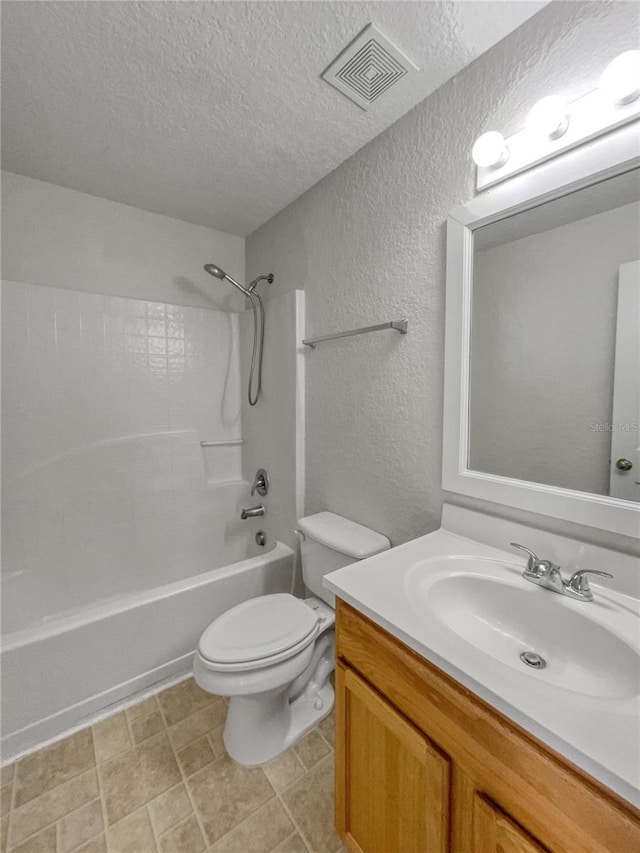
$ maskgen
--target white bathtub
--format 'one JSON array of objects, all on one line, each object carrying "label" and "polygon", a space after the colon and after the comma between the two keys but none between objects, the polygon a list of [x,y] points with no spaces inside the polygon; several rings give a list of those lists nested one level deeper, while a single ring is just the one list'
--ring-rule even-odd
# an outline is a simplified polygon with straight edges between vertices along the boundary
[{"label": "white bathtub", "polygon": [[3,764],[84,722],[88,722],[110,706],[168,679],[190,671],[193,653],[203,628],[232,605],[259,595],[290,590],[294,563],[292,550],[278,541],[272,550],[262,555],[147,591],[118,597],[3,636],[0,660],[2,672],[2,710],[1,751]]}]

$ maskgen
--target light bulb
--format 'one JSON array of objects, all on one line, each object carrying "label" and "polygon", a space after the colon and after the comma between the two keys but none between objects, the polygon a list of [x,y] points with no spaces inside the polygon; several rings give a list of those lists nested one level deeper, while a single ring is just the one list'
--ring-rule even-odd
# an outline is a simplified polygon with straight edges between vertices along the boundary
[{"label": "light bulb", "polygon": [[558,96],[547,96],[538,101],[531,110],[527,119],[527,128],[540,135],[552,139],[557,139],[565,133],[568,127],[567,109],[564,101]]},{"label": "light bulb", "polygon": [[504,165],[508,159],[509,153],[504,137],[498,132],[492,130],[481,135],[476,141],[472,150],[472,158],[478,167],[498,167]]},{"label": "light bulb", "polygon": [[622,104],[630,103],[640,95],[640,50],[629,50],[619,55],[607,65],[601,77],[599,85],[600,91],[609,99],[615,103]]}]

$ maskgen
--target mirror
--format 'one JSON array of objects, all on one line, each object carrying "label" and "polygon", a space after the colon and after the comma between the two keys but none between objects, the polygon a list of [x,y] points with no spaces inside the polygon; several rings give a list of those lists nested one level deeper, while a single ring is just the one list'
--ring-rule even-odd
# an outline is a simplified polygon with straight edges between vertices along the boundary
[{"label": "mirror", "polygon": [[471,470],[566,489],[640,502],[640,170],[635,170],[593,184],[473,230],[467,468]]},{"label": "mirror", "polygon": [[449,215],[447,222],[444,417],[442,487],[451,492],[640,539],[640,430],[640,154],[636,124],[629,124],[536,166],[475,197]]}]

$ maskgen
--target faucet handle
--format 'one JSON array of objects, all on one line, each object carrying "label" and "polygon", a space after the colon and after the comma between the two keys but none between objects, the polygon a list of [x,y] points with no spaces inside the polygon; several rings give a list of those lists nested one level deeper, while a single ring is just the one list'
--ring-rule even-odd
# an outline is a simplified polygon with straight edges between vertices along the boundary
[{"label": "faucet handle", "polygon": [[576,596],[588,600],[593,600],[593,595],[588,580],[587,575],[591,574],[608,578],[614,578],[612,574],[606,572],[595,570],[577,570],[566,583],[566,589]]},{"label": "faucet handle", "polygon": [[526,553],[529,557],[526,569],[527,573],[538,574],[537,568],[542,562],[532,550],[520,544],[511,541],[510,545]]},{"label": "faucet handle", "polygon": [[259,496],[267,496],[269,489],[269,479],[266,470],[260,467],[256,473],[255,479],[251,489],[251,495],[253,496],[257,490]]}]

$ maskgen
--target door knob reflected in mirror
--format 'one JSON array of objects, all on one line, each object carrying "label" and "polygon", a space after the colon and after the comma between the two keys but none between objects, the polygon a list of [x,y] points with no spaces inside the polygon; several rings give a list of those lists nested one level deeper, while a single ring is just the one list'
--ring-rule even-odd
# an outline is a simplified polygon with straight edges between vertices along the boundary
[{"label": "door knob reflected in mirror", "polygon": [[619,458],[616,462],[616,468],[622,471],[628,471],[632,469],[633,463],[629,460],[625,458]]}]

